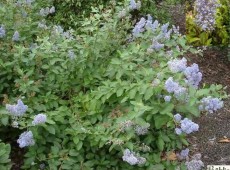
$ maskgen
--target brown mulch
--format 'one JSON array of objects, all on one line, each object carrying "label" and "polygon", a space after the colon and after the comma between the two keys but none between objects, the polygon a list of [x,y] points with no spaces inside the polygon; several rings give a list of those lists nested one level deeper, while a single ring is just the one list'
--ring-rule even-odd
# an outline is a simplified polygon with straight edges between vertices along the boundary
[{"label": "brown mulch", "polygon": [[[224,108],[213,114],[202,115],[202,116],[194,121],[199,124],[200,128],[198,133],[194,134],[192,142],[192,147],[194,152],[198,152],[202,154],[202,160],[205,165],[217,165],[230,164],[230,152],[228,152],[230,149],[230,143],[219,143],[218,140],[225,138],[230,138],[230,99],[226,99],[224,102]],[[203,74],[203,78],[202,83],[211,84],[221,84],[226,88],[226,92],[230,95],[230,62],[227,58],[227,49],[224,50],[215,47],[211,48],[208,48],[204,53],[203,57],[194,56],[190,55],[189,58],[193,62],[197,63],[200,69]]]},{"label": "brown mulch", "polygon": [[[189,137],[189,141],[191,145],[191,153],[202,153],[202,160],[205,165],[219,165],[230,164],[230,143],[219,143],[218,140],[225,138],[230,138],[230,97],[224,101],[224,107],[216,113],[204,115],[194,120],[200,127],[198,132]],[[223,49],[216,47],[210,47],[203,53],[203,57],[191,54],[187,55],[187,59],[192,63],[197,63],[203,75],[202,83],[209,84],[221,84],[226,88],[226,92],[230,95],[230,62],[227,57],[228,49],[227,48]],[[173,7],[171,13],[174,20],[176,24],[174,25],[179,25],[182,34],[184,34],[186,29],[185,26],[185,19],[184,6],[178,5]]]}]

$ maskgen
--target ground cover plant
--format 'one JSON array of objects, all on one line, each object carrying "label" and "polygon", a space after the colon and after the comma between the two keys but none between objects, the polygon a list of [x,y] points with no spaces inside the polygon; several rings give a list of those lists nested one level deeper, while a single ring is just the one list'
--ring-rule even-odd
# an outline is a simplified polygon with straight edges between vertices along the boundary
[{"label": "ground cover plant", "polygon": [[75,30],[65,30],[59,25],[55,25],[46,21],[46,17],[54,14],[57,9],[51,5],[28,0],[16,1],[8,0],[0,3],[0,34],[1,56],[0,60],[1,76],[0,100],[1,104],[1,146],[6,149],[0,151],[0,166],[7,170],[11,165],[9,158],[10,146],[7,142],[10,130],[12,134],[10,140],[16,141],[19,148],[25,149],[23,169],[134,169],[174,169],[178,167],[182,169],[193,169],[195,164],[198,168],[203,166],[199,156],[189,154],[189,144],[186,138],[199,130],[199,125],[192,121],[193,117],[198,117],[202,113],[211,114],[224,106],[222,100],[226,96],[220,85],[201,85],[202,74],[197,64],[189,64],[184,56],[187,52],[198,53],[200,52],[186,44],[186,38],[178,32],[177,28],[166,23],[162,23],[148,15],[135,19],[131,15],[132,11],[141,9],[141,2],[131,1],[101,9],[94,7],[90,17],[81,22],[81,26]]}]

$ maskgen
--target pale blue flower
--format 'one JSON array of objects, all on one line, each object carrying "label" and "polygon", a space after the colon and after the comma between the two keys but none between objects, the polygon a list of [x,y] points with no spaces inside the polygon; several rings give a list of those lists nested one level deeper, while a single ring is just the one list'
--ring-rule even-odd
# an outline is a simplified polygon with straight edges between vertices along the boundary
[{"label": "pale blue flower", "polygon": [[204,111],[209,111],[207,112],[212,113],[223,107],[223,101],[221,101],[221,100],[217,98],[213,98],[210,96],[206,97],[201,99],[201,104],[199,106],[199,110]]},{"label": "pale blue flower", "polygon": [[175,128],[175,133],[178,135],[182,134],[182,132],[181,128]]},{"label": "pale blue flower", "polygon": [[49,10],[49,12],[50,14],[55,13],[55,7],[53,5]]},{"label": "pale blue flower", "polygon": [[135,10],[135,9],[139,10],[141,7],[141,3],[139,0],[136,4],[135,0],[130,0],[130,4],[129,7],[131,10]]},{"label": "pale blue flower", "polygon": [[187,62],[186,58],[183,57],[182,59],[176,59],[169,61],[168,60],[168,64],[167,62],[169,68],[171,72],[175,73],[179,72],[183,72],[187,67]]},{"label": "pale blue flower", "polygon": [[179,123],[181,120],[182,117],[178,112],[175,116],[174,114],[174,118],[177,123]]},{"label": "pale blue flower", "polygon": [[162,44],[156,41],[154,41],[152,45],[151,44],[150,48],[157,50],[157,51],[163,48],[164,48],[164,44]]},{"label": "pale blue flower", "polygon": [[181,150],[180,155],[181,159],[186,159],[188,157],[189,153],[189,149],[187,148],[183,150]]},{"label": "pale blue flower", "polygon": [[217,10],[217,8],[221,6],[218,1],[219,0],[196,0],[194,4],[196,12],[195,21],[196,24],[204,31],[213,31],[215,29],[215,25],[216,21],[215,22],[215,17]]},{"label": "pale blue flower", "polygon": [[146,161],[146,159],[142,157],[137,156],[135,153],[135,152],[130,151],[129,149],[125,149],[124,153],[123,151],[123,155],[122,157],[123,161],[124,161],[130,164],[131,165],[140,165],[145,163]]},{"label": "pale blue flower", "polygon": [[165,103],[166,102],[170,102],[171,100],[171,96],[164,96]]},{"label": "pale blue flower", "polygon": [[144,27],[146,22],[145,18],[142,17],[138,23],[137,22],[133,30],[132,31],[134,37],[138,36],[140,33],[144,31]]},{"label": "pale blue flower", "polygon": [[32,120],[32,125],[36,126],[34,125],[36,125],[45,123],[47,119],[47,116],[44,114],[37,114],[39,115],[35,115],[33,121]]},{"label": "pale blue flower", "polygon": [[199,130],[199,125],[193,122],[189,119],[188,118],[184,118],[184,119],[180,121],[181,125],[181,130],[187,134],[190,134],[191,133]]},{"label": "pale blue flower", "polygon": [[188,67],[184,70],[184,72],[186,79],[186,83],[187,83],[192,86],[196,88],[198,88],[198,86],[200,82],[202,79],[202,74],[199,70],[199,69],[198,65],[194,63],[192,66]]},{"label": "pale blue flower", "polygon": [[35,142],[33,138],[33,133],[31,131],[27,131],[22,133],[17,141],[17,143],[18,143],[20,148],[26,147],[27,146],[31,146],[35,144]]},{"label": "pale blue flower", "polygon": [[14,105],[6,104],[6,110],[13,116],[23,116],[26,111],[27,111],[28,107],[29,106],[25,105],[24,104],[20,99],[17,101],[17,105]]},{"label": "pale blue flower", "polygon": [[165,88],[169,93],[173,93],[178,89],[179,85],[176,81],[175,83],[172,77],[169,77],[165,82]]},{"label": "pale blue flower", "polygon": [[161,27],[161,30],[164,34],[167,33],[168,29],[167,31],[169,24],[170,23],[165,23],[167,24],[163,24]]}]

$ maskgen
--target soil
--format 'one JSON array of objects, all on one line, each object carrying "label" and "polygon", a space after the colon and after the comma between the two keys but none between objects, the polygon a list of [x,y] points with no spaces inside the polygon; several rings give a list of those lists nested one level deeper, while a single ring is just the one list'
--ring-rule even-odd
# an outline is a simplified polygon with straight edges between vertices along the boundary
[{"label": "soil", "polygon": [[[202,160],[205,165],[217,165],[230,164],[230,143],[219,143],[218,140],[225,138],[230,138],[230,97],[224,101],[224,108],[212,114],[203,115],[194,121],[199,124],[200,128],[198,133],[194,134],[191,141],[192,147],[192,152],[198,152],[202,154]],[[226,92],[230,95],[230,62],[227,58],[227,49],[223,50],[224,49],[220,49],[213,47],[215,48],[210,48],[205,51],[203,57],[193,56],[189,56],[192,62],[198,63],[200,69],[203,74],[203,79],[202,83],[211,84],[221,84],[226,88]]]},{"label": "soil", "polygon": [[[223,143],[217,142],[221,139],[226,138],[230,138],[230,97],[224,101],[224,108],[212,114],[203,115],[200,117],[195,119],[194,121],[199,124],[199,131],[189,138],[189,141],[191,145],[190,149],[192,153],[201,153],[203,161],[205,165],[230,165],[230,142]],[[192,63],[197,63],[203,75],[203,79],[201,83],[210,84],[221,84],[226,88],[226,92],[230,95],[230,62],[227,57],[228,51],[227,46],[225,49],[216,47],[210,47],[204,52],[203,57],[189,54],[186,58]],[[185,13],[181,12],[184,11],[184,6],[178,5],[172,8],[171,12],[176,25],[178,24],[181,30],[181,33],[184,34],[186,29],[185,26]],[[182,8],[183,10],[178,10]]]}]

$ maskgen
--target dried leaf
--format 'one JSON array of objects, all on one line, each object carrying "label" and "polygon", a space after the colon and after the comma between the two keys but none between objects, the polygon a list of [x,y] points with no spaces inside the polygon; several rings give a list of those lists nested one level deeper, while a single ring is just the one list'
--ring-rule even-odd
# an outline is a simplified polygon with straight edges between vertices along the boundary
[{"label": "dried leaf", "polygon": [[222,138],[224,139],[221,139],[217,142],[222,143],[230,143],[230,139],[226,138]]},{"label": "dried leaf", "polygon": [[163,160],[168,160],[172,161],[177,160],[177,156],[176,156],[175,152],[171,151],[167,153],[162,159]]}]

